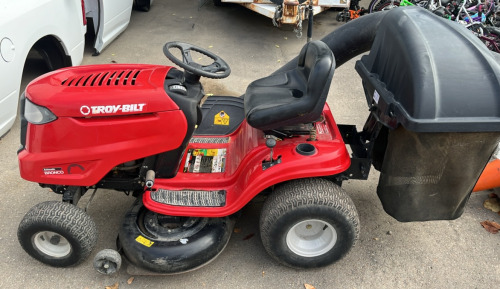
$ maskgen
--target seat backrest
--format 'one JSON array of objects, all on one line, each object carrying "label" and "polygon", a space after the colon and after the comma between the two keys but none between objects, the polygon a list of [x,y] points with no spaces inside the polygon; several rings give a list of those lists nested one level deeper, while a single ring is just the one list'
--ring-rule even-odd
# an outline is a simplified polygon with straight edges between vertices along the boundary
[{"label": "seat backrest", "polygon": [[299,54],[297,67],[291,70],[272,75],[255,81],[249,85],[245,94],[245,113],[247,121],[251,126],[263,130],[268,130],[303,123],[313,122],[319,118],[325,104],[335,67],[335,61],[332,52],[324,42],[318,41],[311,41],[304,46]]},{"label": "seat backrest", "polygon": [[304,46],[299,55],[298,67],[303,69],[303,73],[307,80],[307,93],[306,95],[315,100],[315,104],[310,113],[318,117],[324,107],[329,90],[335,67],[333,54],[329,48],[325,43],[318,41],[310,42],[305,46]]}]

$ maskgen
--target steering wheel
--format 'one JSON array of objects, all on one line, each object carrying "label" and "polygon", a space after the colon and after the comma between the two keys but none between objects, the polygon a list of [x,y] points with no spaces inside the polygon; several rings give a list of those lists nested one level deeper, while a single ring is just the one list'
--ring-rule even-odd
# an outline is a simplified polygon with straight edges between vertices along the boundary
[{"label": "steering wheel", "polygon": [[[196,75],[216,79],[228,77],[231,71],[229,66],[223,59],[211,52],[199,47],[186,43],[173,41],[175,42],[167,42],[164,46],[163,51],[165,56],[174,63],[184,69],[184,70]],[[213,63],[206,65],[202,65],[194,61],[191,56],[191,50],[202,54],[213,60]],[[182,54],[182,61],[175,56],[169,51],[174,48],[179,49]]]}]

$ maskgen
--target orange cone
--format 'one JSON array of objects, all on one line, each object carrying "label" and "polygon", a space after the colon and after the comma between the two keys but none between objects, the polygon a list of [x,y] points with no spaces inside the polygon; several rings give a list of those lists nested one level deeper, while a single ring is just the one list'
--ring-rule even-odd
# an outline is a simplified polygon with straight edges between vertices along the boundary
[{"label": "orange cone", "polygon": [[487,165],[482,173],[473,190],[473,192],[476,192],[495,188],[500,186],[500,159],[495,159],[487,164]]}]

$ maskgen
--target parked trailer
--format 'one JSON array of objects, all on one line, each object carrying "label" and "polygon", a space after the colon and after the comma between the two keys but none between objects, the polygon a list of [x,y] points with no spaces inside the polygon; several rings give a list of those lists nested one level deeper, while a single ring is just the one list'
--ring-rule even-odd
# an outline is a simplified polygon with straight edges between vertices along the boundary
[{"label": "parked trailer", "polygon": [[298,37],[302,37],[302,21],[308,19],[310,10],[315,15],[333,7],[338,8],[348,8],[350,4],[350,0],[300,0],[296,1],[292,0],[213,0],[215,5],[219,6],[224,3],[237,3],[260,14],[272,19],[274,25],[278,27],[282,24],[288,24],[295,25],[295,31]]}]

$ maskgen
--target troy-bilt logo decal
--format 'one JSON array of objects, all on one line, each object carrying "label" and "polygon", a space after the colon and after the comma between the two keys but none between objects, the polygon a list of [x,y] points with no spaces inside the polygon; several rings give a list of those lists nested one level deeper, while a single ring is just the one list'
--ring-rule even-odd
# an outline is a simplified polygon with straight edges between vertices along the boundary
[{"label": "troy-bilt logo decal", "polygon": [[43,170],[45,175],[60,175],[64,174],[64,170],[63,172],[62,168],[44,168]]},{"label": "troy-bilt logo decal", "polygon": [[118,105],[96,106],[81,106],[80,110],[81,114],[86,116],[92,114],[92,115],[107,114],[114,114],[118,112],[126,113],[135,112],[142,112],[146,104],[145,103],[142,103],[138,104],[130,104]]}]

